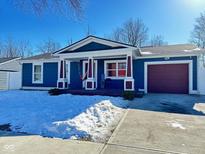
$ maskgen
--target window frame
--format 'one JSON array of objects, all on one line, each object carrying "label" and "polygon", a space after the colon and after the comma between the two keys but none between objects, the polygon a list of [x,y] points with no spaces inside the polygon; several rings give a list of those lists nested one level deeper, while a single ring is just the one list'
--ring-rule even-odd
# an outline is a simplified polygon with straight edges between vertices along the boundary
[{"label": "window frame", "polygon": [[[32,83],[35,84],[43,84],[43,63],[39,62],[37,63],[33,63],[32,66]],[[36,74],[34,71],[35,66],[41,66],[41,79],[39,81],[35,81],[34,78],[35,73]]]},{"label": "window frame", "polygon": [[[104,61],[104,70],[105,78],[116,79],[125,79],[126,78],[127,70],[127,64],[126,60],[108,60]],[[114,77],[108,76],[107,64],[111,64],[109,63],[115,63],[116,65],[116,69],[114,69],[112,70],[116,70],[116,76]],[[125,63],[125,68],[126,66],[125,71],[125,76],[123,77],[119,76],[119,70],[125,70],[123,69],[119,69],[118,67],[119,63]]]}]

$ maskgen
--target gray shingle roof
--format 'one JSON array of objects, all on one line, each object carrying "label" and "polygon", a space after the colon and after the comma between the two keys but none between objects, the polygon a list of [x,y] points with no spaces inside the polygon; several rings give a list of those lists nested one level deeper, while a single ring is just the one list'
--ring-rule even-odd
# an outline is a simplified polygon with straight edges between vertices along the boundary
[{"label": "gray shingle roof", "polygon": [[45,59],[46,60],[54,58],[59,58],[57,56],[53,56],[52,53],[45,53],[43,54],[37,55],[26,58],[22,59],[23,60],[34,60]]},{"label": "gray shingle roof", "polygon": [[169,45],[157,47],[145,47],[141,48],[141,56],[143,57],[156,56],[175,55],[184,55],[197,54],[204,53],[205,51],[205,50],[203,50],[199,48],[192,44],[178,44],[176,45]]},{"label": "gray shingle roof", "polygon": [[11,58],[0,58],[0,64],[14,59],[17,59],[19,57],[15,57]]}]

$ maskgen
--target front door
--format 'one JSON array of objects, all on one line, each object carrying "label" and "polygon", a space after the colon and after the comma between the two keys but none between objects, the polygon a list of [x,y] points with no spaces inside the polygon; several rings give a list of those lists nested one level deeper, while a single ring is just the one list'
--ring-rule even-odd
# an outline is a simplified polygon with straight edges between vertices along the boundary
[{"label": "front door", "polygon": [[[93,76],[96,84],[96,89],[97,87],[97,62],[95,59],[94,64],[93,70],[94,68],[93,72],[94,72]],[[87,70],[88,72],[88,61],[83,61],[83,70],[82,74],[83,72],[82,76],[84,77],[87,72],[88,74]],[[83,80],[82,84],[84,85],[82,85],[84,89],[85,87],[85,80],[87,79],[83,79]]]}]

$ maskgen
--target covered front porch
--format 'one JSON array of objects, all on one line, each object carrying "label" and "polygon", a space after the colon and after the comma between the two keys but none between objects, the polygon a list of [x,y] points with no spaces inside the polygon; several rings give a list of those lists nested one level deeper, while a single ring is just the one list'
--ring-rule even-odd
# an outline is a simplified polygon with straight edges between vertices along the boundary
[{"label": "covered front porch", "polygon": [[94,52],[87,52],[87,54],[79,53],[70,53],[62,56],[60,63],[59,61],[58,82],[57,87],[60,89],[65,89],[73,93],[87,93],[86,91],[94,91],[95,95],[98,91],[99,94],[111,93],[117,93],[113,95],[121,95],[123,91],[134,91],[133,66],[133,58],[134,56],[132,51],[129,51],[122,49],[118,52],[114,51],[98,51],[97,54]]}]

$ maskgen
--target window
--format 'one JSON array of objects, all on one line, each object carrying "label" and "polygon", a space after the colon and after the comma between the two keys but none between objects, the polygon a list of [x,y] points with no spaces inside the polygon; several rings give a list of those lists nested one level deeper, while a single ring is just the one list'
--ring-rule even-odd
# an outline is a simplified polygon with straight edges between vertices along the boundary
[{"label": "window", "polygon": [[43,83],[43,82],[42,75],[43,77],[42,72],[43,72],[42,69],[43,69],[41,64],[34,64],[33,67],[33,83]]},{"label": "window", "polygon": [[126,61],[122,61],[108,62],[109,61],[105,62],[106,68],[105,73],[107,78],[124,78],[126,75]]}]

